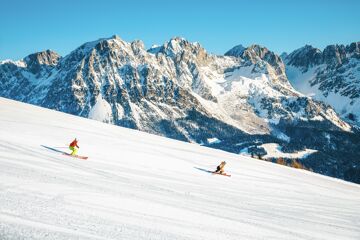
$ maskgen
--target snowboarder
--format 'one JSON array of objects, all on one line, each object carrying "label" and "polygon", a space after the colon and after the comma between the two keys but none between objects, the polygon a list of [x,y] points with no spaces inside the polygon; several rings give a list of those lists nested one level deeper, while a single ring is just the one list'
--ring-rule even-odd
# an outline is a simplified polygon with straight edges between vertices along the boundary
[{"label": "snowboarder", "polygon": [[77,145],[78,141],[76,138],[70,143],[69,148],[72,152],[71,154],[72,156],[76,156],[77,154],[77,152],[80,147]]},{"label": "snowboarder", "polygon": [[216,173],[218,173],[223,174],[224,172],[224,168],[226,164],[226,163],[224,160],[223,163],[222,161],[218,167],[217,165],[217,168],[215,172]]}]

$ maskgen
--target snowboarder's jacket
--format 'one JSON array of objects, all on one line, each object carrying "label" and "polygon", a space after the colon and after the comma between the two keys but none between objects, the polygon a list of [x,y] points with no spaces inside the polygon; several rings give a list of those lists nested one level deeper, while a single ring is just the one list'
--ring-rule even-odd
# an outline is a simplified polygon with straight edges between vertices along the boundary
[{"label": "snowboarder's jacket", "polygon": [[78,149],[79,147],[77,144],[77,140],[75,139],[74,141],[70,143],[70,147],[75,147],[75,145]]}]

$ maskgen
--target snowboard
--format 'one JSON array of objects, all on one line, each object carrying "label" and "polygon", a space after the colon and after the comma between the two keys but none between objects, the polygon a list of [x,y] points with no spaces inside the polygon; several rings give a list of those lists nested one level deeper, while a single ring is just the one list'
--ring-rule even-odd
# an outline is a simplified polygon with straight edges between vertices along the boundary
[{"label": "snowboard", "polygon": [[224,176],[231,177],[231,175],[229,174],[224,173],[220,174],[222,173],[212,172],[212,174],[215,174]]},{"label": "snowboard", "polygon": [[64,155],[75,158],[82,159],[83,160],[87,160],[88,158],[89,157],[77,155],[72,155],[68,153],[64,153]]}]

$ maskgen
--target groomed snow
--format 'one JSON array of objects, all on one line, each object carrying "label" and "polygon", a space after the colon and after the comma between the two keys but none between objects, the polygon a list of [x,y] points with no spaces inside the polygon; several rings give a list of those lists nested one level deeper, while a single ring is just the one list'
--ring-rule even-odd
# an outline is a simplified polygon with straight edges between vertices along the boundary
[{"label": "groomed snow", "polygon": [[[290,168],[188,143],[181,142],[106,124],[5,99],[0,99],[0,239],[169,239],[173,240],[188,239],[232,239],[237,240],[242,239],[360,239],[360,189],[358,185],[304,171]],[[80,154],[90,157],[86,161],[67,157],[56,151],[68,151],[66,145],[75,137],[79,138]],[[203,170],[212,170],[224,159],[227,163],[226,170],[232,177],[213,175]]]}]

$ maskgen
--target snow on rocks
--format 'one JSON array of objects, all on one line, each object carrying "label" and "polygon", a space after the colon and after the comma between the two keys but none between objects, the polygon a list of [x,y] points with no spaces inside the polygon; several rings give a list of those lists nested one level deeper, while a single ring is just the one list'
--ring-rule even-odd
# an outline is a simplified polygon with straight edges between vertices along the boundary
[{"label": "snow on rocks", "polygon": [[112,110],[110,105],[105,99],[104,100],[100,94],[97,99],[96,103],[92,108],[89,113],[89,116],[87,116],[91,119],[96,120],[101,122],[112,123],[113,118],[112,114]]},{"label": "snow on rocks", "polygon": [[266,143],[268,144],[263,144],[259,146],[262,147],[266,150],[267,154],[263,157],[266,158],[290,158],[294,159],[299,158],[305,158],[309,155],[313,153],[317,152],[317,150],[310,149],[306,149],[302,151],[300,151],[293,153],[286,153],[282,152],[281,147],[279,144],[271,143]]},{"label": "snow on rocks", "polygon": [[215,137],[213,138],[208,138],[207,140],[208,144],[214,144],[221,143],[221,139],[220,141],[219,139]]}]

